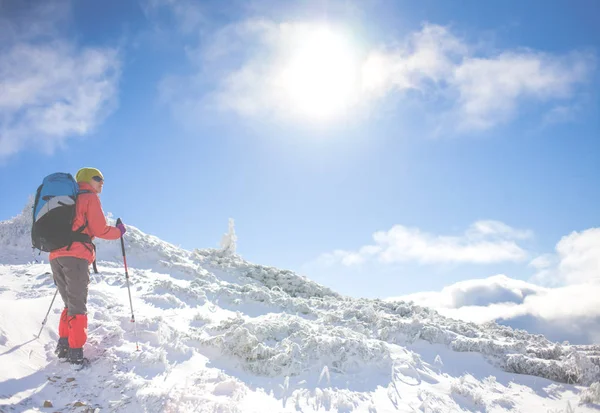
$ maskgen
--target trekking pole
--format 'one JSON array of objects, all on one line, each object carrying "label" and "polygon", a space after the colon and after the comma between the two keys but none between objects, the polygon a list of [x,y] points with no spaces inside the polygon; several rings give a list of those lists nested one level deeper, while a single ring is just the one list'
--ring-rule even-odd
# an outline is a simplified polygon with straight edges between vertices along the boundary
[{"label": "trekking pole", "polygon": [[56,297],[58,293],[58,288],[57,288],[53,298],[50,305],[47,313],[42,323],[42,325],[38,334],[35,339],[39,339],[39,338],[44,327],[47,321],[47,320],[49,313],[50,312]]},{"label": "trekking pole", "polygon": [[[128,270],[126,259],[126,256],[123,236],[121,235],[120,239],[121,243],[123,259],[124,263],[126,282],[128,290],[131,312],[131,322],[134,323],[134,334],[136,341],[136,351],[139,351],[135,321],[134,312],[132,303],[132,299],[130,289]],[[122,224],[121,218],[118,218],[116,223],[117,225]]]}]

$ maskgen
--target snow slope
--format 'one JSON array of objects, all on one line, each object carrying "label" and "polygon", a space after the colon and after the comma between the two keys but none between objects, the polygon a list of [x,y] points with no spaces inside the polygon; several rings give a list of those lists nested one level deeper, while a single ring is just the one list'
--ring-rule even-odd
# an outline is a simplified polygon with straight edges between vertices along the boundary
[{"label": "snow slope", "polygon": [[83,352],[94,362],[88,369],[77,372],[55,359],[56,328],[62,305],[58,296],[39,339],[35,339],[55,291],[46,255],[32,255],[29,238],[30,206],[26,206],[22,214],[0,225],[0,411],[244,412],[349,411],[374,412],[507,412],[591,412],[600,410],[600,346],[573,346],[550,342],[546,338],[492,323],[480,325],[449,319],[430,309],[402,302],[347,298],[292,272],[250,263],[227,251],[211,249],[187,251],[128,226],[126,245],[136,323],[132,323],[119,242],[97,242],[100,274],[93,276],[89,295],[89,340]]}]

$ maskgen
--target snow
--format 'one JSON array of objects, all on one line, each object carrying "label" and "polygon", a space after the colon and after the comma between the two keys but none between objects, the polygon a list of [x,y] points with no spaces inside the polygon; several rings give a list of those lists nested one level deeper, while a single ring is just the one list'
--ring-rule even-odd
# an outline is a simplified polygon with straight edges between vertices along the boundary
[{"label": "snow", "polygon": [[[349,411],[372,412],[412,411],[425,412],[591,412],[600,410],[600,346],[554,343],[541,336],[492,323],[476,324],[444,317],[432,309],[401,301],[358,299],[343,296],[293,272],[247,262],[236,253],[233,220],[221,249],[184,250],[130,226],[125,237],[135,321],[135,325],[132,321],[119,241],[98,241],[99,274],[92,276],[88,302],[89,331],[84,354],[93,361],[89,368],[77,372],[55,358],[58,318],[63,307],[58,296],[39,339],[35,338],[55,292],[46,255],[32,254],[28,232],[31,224],[30,205],[18,216],[0,224],[0,411],[246,412]],[[53,408],[42,407],[49,400]]]},{"label": "snow", "polygon": [[234,255],[236,252],[236,247],[237,237],[235,233],[234,220],[230,217],[229,224],[228,233],[224,234],[221,241],[221,249],[223,253],[230,255]]}]

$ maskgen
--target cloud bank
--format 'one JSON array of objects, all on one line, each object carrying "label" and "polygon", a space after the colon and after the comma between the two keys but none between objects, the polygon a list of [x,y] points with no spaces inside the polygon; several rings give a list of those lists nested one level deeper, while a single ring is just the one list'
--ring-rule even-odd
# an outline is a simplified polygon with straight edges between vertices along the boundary
[{"label": "cloud bank", "polygon": [[399,299],[413,301],[418,304],[434,308],[447,316],[480,323],[494,321],[532,332],[544,334],[549,338],[558,341],[568,340],[573,343],[600,343],[600,241],[600,228],[592,228],[581,232],[575,232],[562,238],[557,244],[555,255],[547,254],[532,260],[532,266],[540,270],[533,279],[552,286],[542,286],[500,275],[487,278],[459,282],[444,288],[438,292],[424,292],[390,299]]},{"label": "cloud bank", "polygon": [[0,159],[13,155],[22,150],[34,148],[51,153],[55,148],[64,144],[68,138],[89,134],[116,106],[120,63],[117,51],[111,48],[79,47],[60,32],[59,27],[68,14],[68,9],[63,2],[49,3],[38,6],[22,17],[8,5],[1,5],[5,17],[0,18],[0,32],[8,40],[0,50]]}]

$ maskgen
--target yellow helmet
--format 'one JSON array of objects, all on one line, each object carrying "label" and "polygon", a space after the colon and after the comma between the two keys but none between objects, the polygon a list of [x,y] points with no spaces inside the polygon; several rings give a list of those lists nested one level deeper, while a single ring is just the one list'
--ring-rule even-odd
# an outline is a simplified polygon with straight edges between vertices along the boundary
[{"label": "yellow helmet", "polygon": [[102,174],[98,169],[94,168],[84,167],[86,168],[81,168],[77,173],[75,178],[78,183],[81,182],[90,182],[94,176],[98,176],[104,179],[103,175]]}]

